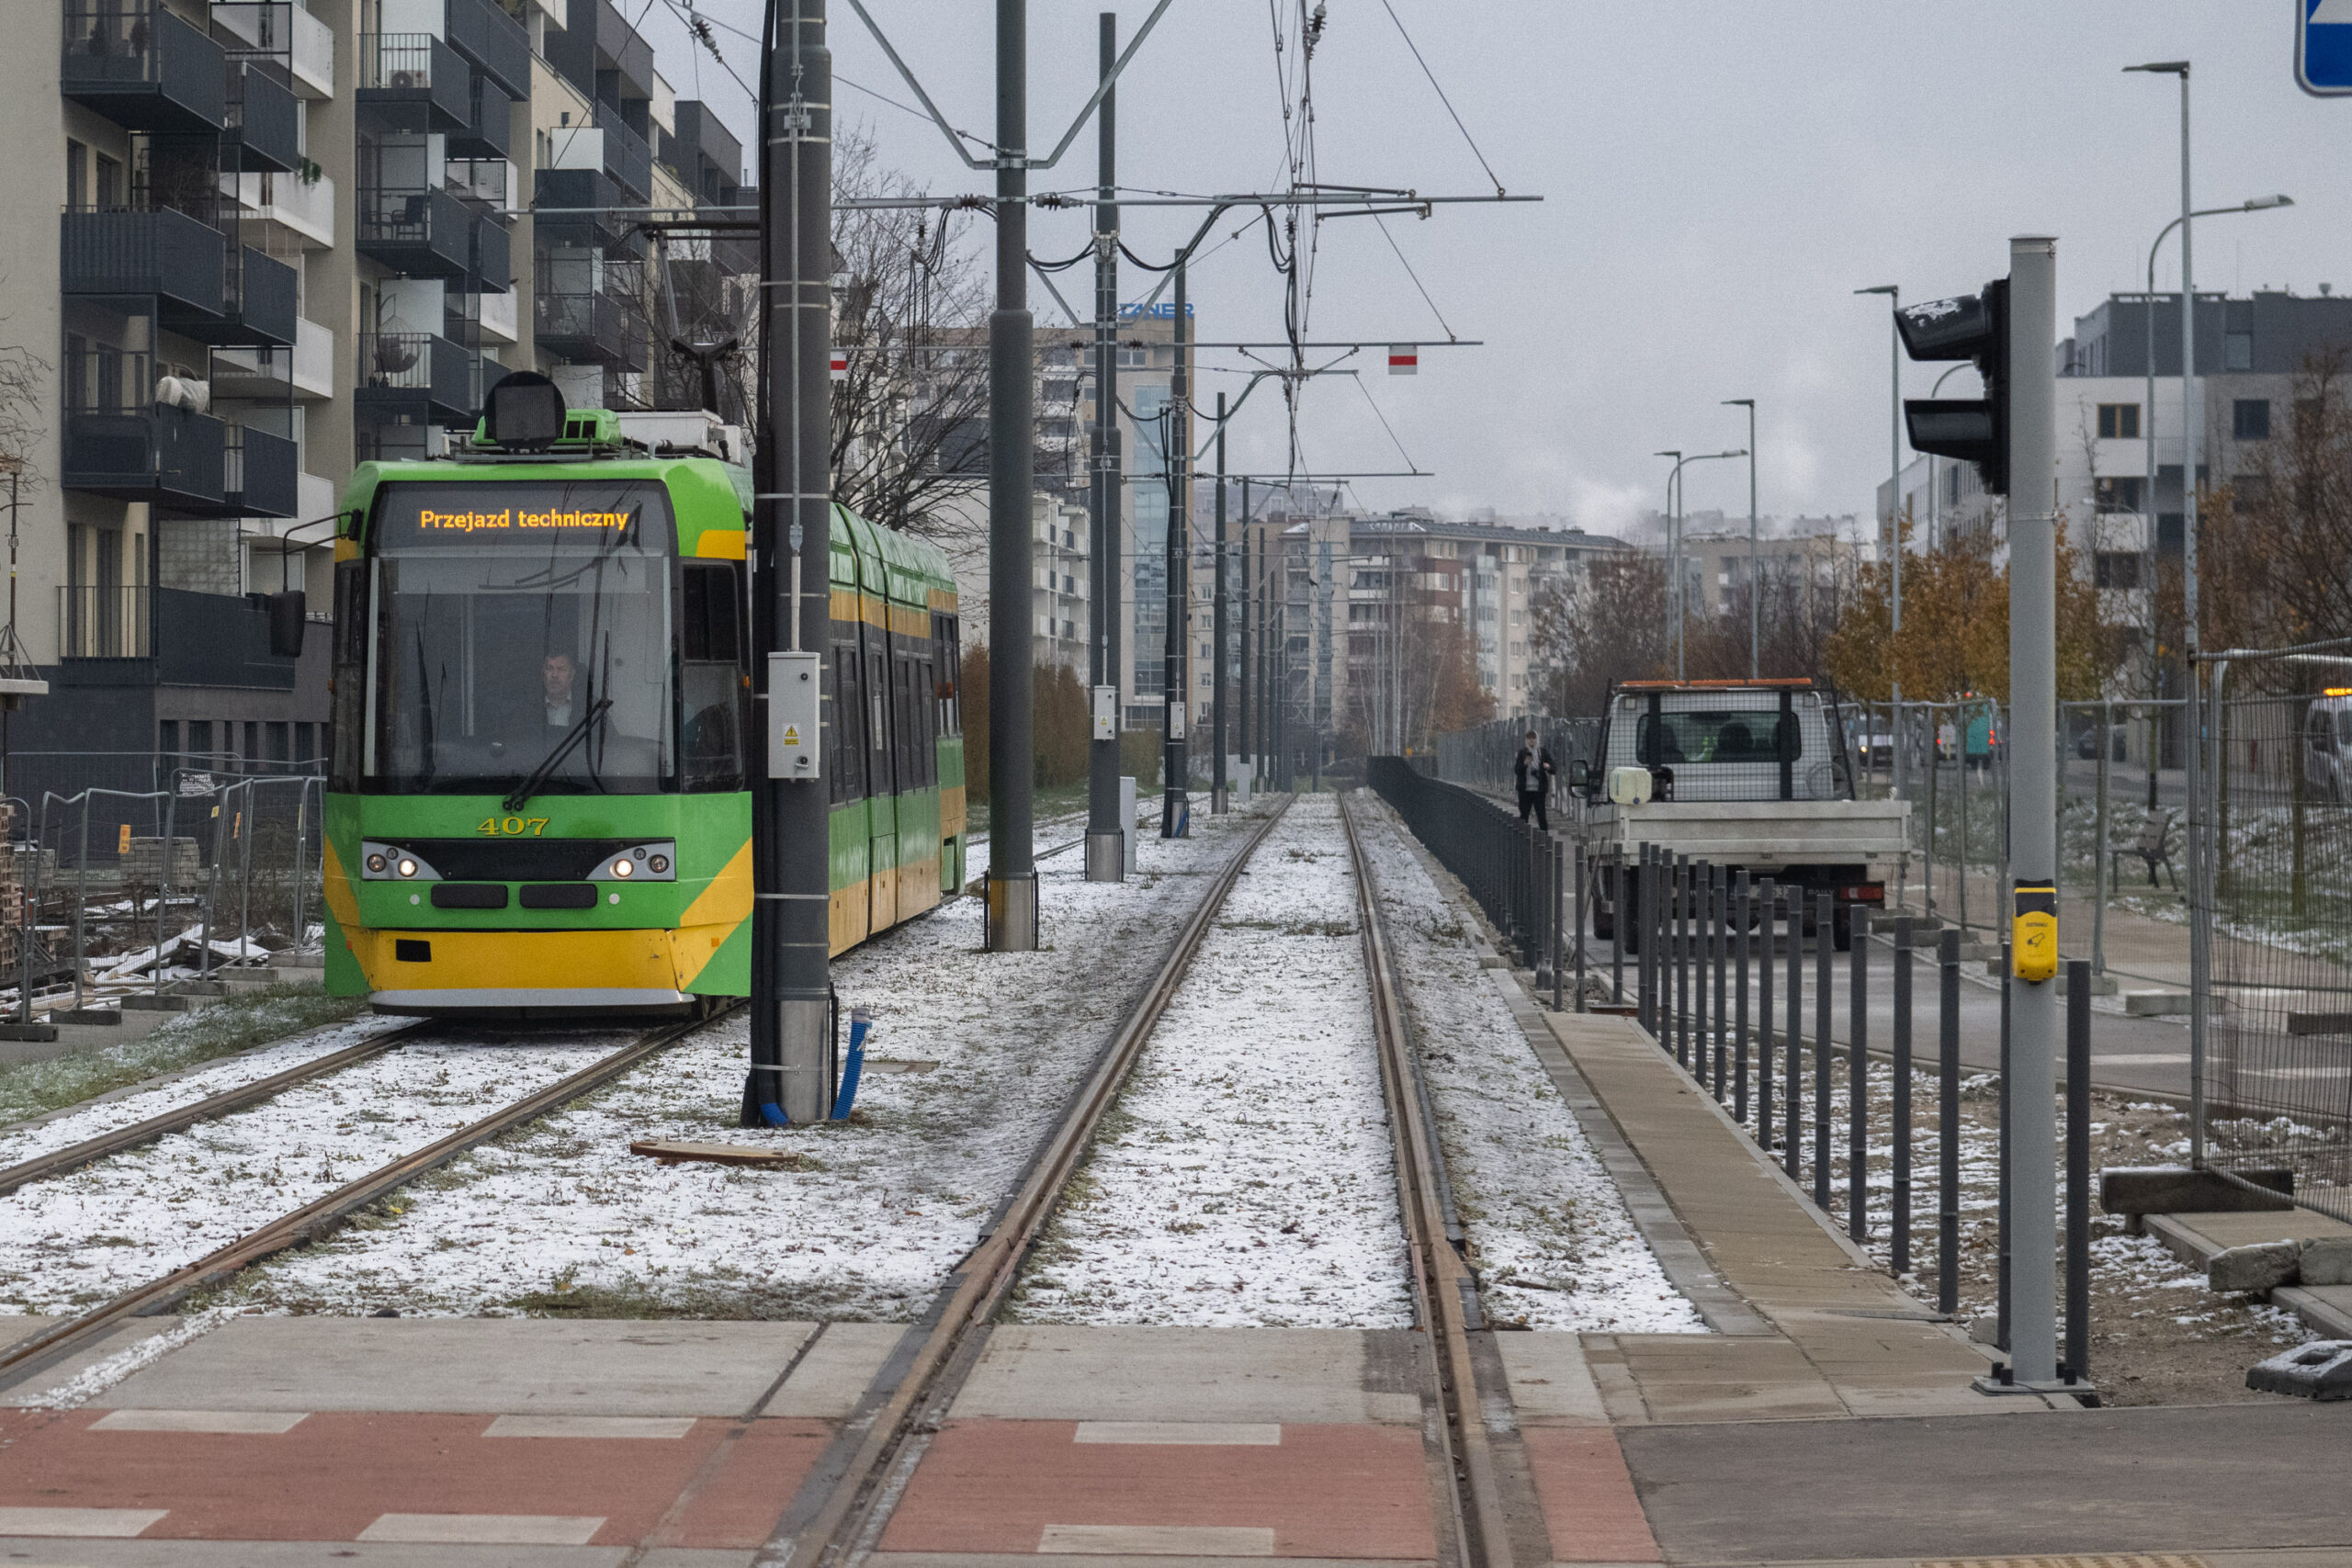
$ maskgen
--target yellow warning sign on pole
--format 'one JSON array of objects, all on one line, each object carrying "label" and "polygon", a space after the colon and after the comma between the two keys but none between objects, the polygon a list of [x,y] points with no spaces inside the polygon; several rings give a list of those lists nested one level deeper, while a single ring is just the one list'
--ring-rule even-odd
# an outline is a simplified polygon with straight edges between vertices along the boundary
[{"label": "yellow warning sign on pole", "polygon": [[128,854],[130,846],[131,837],[131,826],[128,823],[119,825],[118,851],[119,854]]},{"label": "yellow warning sign on pole", "polygon": [[783,733],[783,744],[787,747],[798,747],[801,743],[797,725],[786,725]]}]

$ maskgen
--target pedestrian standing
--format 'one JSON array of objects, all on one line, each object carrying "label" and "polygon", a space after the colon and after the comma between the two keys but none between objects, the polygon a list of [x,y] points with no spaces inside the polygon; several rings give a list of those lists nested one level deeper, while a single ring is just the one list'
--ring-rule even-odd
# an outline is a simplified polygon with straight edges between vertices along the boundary
[{"label": "pedestrian standing", "polygon": [[1515,758],[1513,771],[1517,784],[1520,819],[1527,820],[1532,814],[1540,829],[1548,833],[1547,797],[1556,768],[1553,755],[1541,743],[1536,730],[1529,729]]}]

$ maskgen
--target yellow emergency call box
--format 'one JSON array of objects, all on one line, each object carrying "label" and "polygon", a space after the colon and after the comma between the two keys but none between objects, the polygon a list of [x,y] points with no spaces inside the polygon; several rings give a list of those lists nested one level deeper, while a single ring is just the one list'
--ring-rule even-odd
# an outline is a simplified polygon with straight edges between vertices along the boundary
[{"label": "yellow emergency call box", "polygon": [[2018,881],[2013,891],[2012,959],[2014,977],[2027,982],[2046,982],[2054,978],[2059,965],[2057,893],[2054,884]]}]

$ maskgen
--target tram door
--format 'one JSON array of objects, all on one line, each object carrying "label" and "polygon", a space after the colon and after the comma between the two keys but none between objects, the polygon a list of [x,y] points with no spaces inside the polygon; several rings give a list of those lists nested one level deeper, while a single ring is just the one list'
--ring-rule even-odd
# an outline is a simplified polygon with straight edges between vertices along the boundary
[{"label": "tram door", "polygon": [[868,799],[870,931],[879,931],[898,921],[899,792],[905,786],[899,776],[897,747],[892,744],[896,716],[890,710],[891,688],[887,631],[869,623],[861,626],[867,724],[869,795]]}]

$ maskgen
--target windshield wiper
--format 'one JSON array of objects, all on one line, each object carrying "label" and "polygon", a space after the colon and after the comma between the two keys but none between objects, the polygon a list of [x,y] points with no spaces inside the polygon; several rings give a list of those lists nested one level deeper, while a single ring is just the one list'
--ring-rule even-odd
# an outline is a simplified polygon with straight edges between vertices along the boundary
[{"label": "windshield wiper", "polygon": [[605,696],[594,701],[535,770],[502,801],[503,808],[509,813],[521,811],[529,799],[581,743],[597,719],[613,705],[613,699]]}]

